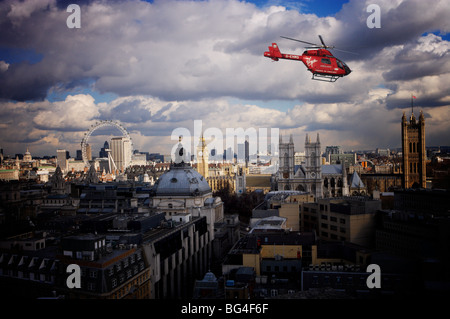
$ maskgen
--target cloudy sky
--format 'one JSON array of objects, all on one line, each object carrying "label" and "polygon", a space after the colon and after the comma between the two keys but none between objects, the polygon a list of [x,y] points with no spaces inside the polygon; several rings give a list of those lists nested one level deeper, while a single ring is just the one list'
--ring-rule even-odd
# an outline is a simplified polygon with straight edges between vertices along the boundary
[{"label": "cloudy sky", "polygon": [[[322,145],[341,145],[345,150],[401,147],[400,119],[404,110],[409,117],[411,110],[411,95],[415,94],[414,113],[423,110],[426,118],[427,146],[450,145],[450,2],[446,0],[329,0],[280,1],[272,0],[247,1],[227,0],[195,1],[111,1],[5,0],[0,3],[0,146],[6,154],[24,153],[27,147],[34,156],[55,155],[58,148],[68,149],[74,156],[86,131],[99,120],[117,120],[130,132],[135,150],[169,154],[175,142],[170,137],[176,128],[186,128],[193,133],[194,121],[202,121],[203,129],[217,128],[225,134],[226,128],[278,128],[283,135],[293,134],[297,151],[303,151],[304,135],[320,133]],[[301,54],[304,50],[303,44],[279,37],[285,36],[317,43],[319,33],[326,43],[358,54],[351,54],[334,51],[335,55],[346,62],[354,72],[334,83],[314,81],[302,62],[284,60],[274,62],[262,56],[272,42],[276,42],[284,53]],[[81,28],[68,28],[66,22],[71,13],[66,11],[70,3],[79,3],[81,10]],[[369,28],[366,21],[372,13],[366,10],[371,3],[380,6],[381,28]],[[119,134],[111,129],[97,132],[90,140],[96,154],[106,138]]]}]

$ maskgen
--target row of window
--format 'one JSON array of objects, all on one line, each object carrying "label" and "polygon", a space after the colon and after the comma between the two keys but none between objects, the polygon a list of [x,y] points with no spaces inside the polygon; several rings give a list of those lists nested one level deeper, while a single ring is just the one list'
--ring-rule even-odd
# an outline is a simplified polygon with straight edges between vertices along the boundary
[{"label": "row of window", "polygon": [[144,270],[144,263],[143,261],[139,263],[139,266],[135,265],[131,268],[127,269],[125,273],[120,273],[118,276],[111,279],[111,286],[114,290],[118,285],[123,283],[134,275],[135,275],[140,271]]},{"label": "row of window", "polygon": [[322,231],[321,234],[322,237],[330,238],[334,240],[338,240],[338,239],[342,241],[346,241],[347,240],[345,236],[341,236],[337,237],[339,236],[335,234],[328,234],[328,232]]},{"label": "row of window", "polygon": [[[333,216],[328,217],[328,215],[326,215],[322,214],[321,217],[322,220],[327,220],[329,219],[331,222],[337,222],[337,217]],[[345,218],[340,218],[339,221],[340,224],[346,224],[346,222]]]},{"label": "row of window", "polygon": [[141,251],[139,251],[134,254],[126,258],[125,258],[120,262],[116,263],[113,267],[109,268],[109,276],[113,276],[115,272],[119,272],[123,269],[127,268],[128,266],[133,264],[137,261],[139,261],[142,259],[142,255]]},{"label": "row of window", "polygon": [[410,163],[409,168],[409,172],[412,173],[417,173],[418,171],[418,166],[417,164],[419,163]]},{"label": "row of window", "polygon": [[[338,229],[339,228],[335,225],[329,225],[325,223],[322,223],[321,226],[322,228],[326,229],[330,228],[329,229],[333,231],[337,231]],[[346,233],[346,229],[344,227],[340,227],[340,229],[339,229],[341,233]]]},{"label": "row of window", "polygon": [[48,273],[31,272],[25,271],[20,271],[16,269],[6,269],[0,271],[0,276],[15,277],[21,279],[28,279],[34,281],[53,283],[55,279],[55,276]]},{"label": "row of window", "polygon": [[[410,142],[409,145],[409,151],[410,153],[414,153],[419,152],[419,143],[414,142]],[[416,147],[417,145],[417,149]]]}]

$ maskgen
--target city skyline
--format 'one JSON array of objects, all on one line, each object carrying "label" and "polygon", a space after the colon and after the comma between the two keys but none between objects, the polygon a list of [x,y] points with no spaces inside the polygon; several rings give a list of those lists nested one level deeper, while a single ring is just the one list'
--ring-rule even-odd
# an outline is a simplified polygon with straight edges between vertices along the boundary
[{"label": "city skyline", "polygon": [[[85,132],[98,120],[120,121],[130,133],[135,150],[165,154],[177,143],[169,138],[174,129],[184,127],[192,131],[195,120],[202,120],[205,128],[216,127],[225,132],[226,128],[279,128],[282,136],[294,135],[294,143],[301,146],[306,134],[320,133],[323,145],[341,145],[345,149],[401,148],[401,132],[399,128],[403,112],[411,115],[411,95],[414,94],[414,113],[423,110],[427,127],[427,146],[450,145],[449,110],[450,96],[449,21],[450,3],[436,0],[433,4],[416,1],[257,1],[109,1],[89,1],[81,3],[81,28],[69,29],[66,25],[68,1],[43,0],[19,2],[5,1],[0,4],[0,24],[3,32],[0,47],[0,146],[8,154],[24,153],[27,148],[34,156],[55,155],[57,149],[64,149],[75,155]],[[299,54],[304,50],[301,44],[279,38],[285,36],[318,43],[319,33],[329,45],[358,54],[333,53],[348,64],[354,72],[334,83],[311,81],[311,75],[302,64],[291,61],[270,62],[262,53],[275,41],[283,52]],[[372,2],[381,8],[381,28],[368,28],[366,21],[370,14],[366,9]],[[104,136],[99,136],[99,146],[105,141]]]}]

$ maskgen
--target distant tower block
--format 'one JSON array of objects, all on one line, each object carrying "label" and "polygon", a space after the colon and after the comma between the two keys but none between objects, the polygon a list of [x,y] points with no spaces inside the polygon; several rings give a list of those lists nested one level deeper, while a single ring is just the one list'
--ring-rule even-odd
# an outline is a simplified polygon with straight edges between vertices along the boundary
[{"label": "distant tower block", "polygon": [[403,171],[402,188],[426,188],[426,160],[425,137],[425,118],[421,110],[418,123],[412,111],[408,124],[404,111],[402,118],[402,141],[403,163]]}]

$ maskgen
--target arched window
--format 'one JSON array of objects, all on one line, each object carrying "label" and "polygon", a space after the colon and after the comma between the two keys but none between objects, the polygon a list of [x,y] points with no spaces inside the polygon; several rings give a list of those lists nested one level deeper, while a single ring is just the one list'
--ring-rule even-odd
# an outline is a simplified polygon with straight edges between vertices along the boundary
[{"label": "arched window", "polygon": [[416,151],[416,144],[417,143],[413,142],[413,153],[417,152]]},{"label": "arched window", "polygon": [[409,151],[411,154],[412,150],[412,144],[410,141],[409,146]]}]

